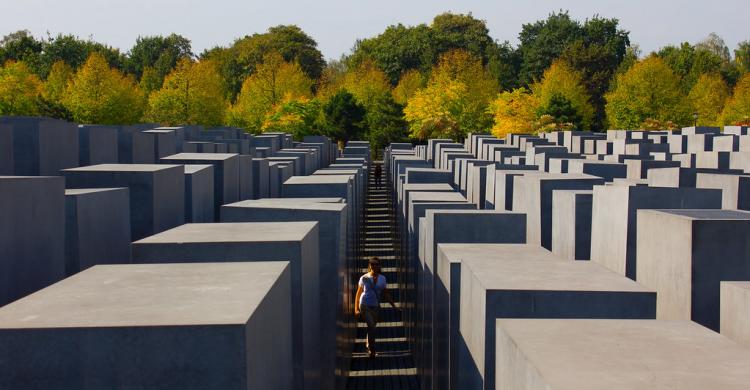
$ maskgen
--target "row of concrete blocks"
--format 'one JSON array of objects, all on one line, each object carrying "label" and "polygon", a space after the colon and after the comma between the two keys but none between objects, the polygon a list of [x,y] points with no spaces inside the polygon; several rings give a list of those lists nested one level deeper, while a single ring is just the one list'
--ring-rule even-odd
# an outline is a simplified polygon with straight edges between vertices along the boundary
[{"label": "row of concrete blocks", "polygon": [[[242,262],[237,264],[180,264],[97,266],[0,309],[0,368],[0,384],[9,388],[54,386],[76,388],[85,383],[94,387],[185,388],[331,388],[342,385],[341,374],[336,384],[334,373],[348,369],[347,356],[353,342],[352,311],[349,280],[356,270],[351,245],[356,242],[355,207],[362,206],[366,174],[365,160],[360,159],[358,169],[333,167],[315,172],[313,176],[289,178],[282,188],[284,199],[251,200],[222,206],[220,223],[186,224],[132,243],[132,255],[134,263]],[[63,179],[55,178],[61,189]]]},{"label": "row of concrete blocks", "polygon": [[[648,284],[651,289],[650,293],[654,291],[658,291],[660,298],[659,303],[651,301],[648,306],[648,310],[641,312],[642,318],[651,318],[658,313],[659,318],[686,320],[692,319],[696,321],[705,323],[707,317],[713,317],[717,315],[718,303],[718,284],[721,278],[712,277],[716,267],[709,258],[693,258],[687,257],[691,259],[691,264],[696,264],[696,270],[691,275],[690,266],[684,266],[681,270],[683,280],[687,280],[687,284],[683,285],[681,290],[675,291],[663,282],[661,283],[651,281],[644,283],[639,279],[639,283]],[[460,358],[470,362],[459,369],[455,366],[453,370],[445,370],[444,366],[439,368],[435,361],[443,361],[447,351],[444,347],[438,351],[429,351],[420,357],[420,353],[417,353],[423,384],[428,383],[434,383],[434,388],[481,388],[484,384],[486,389],[494,386],[487,386],[487,378],[494,380],[494,375],[490,372],[495,367],[484,368],[489,371],[482,372],[477,367],[486,363],[481,361],[481,356],[484,352],[486,358],[494,358],[494,342],[487,341],[486,345],[481,346],[481,341],[469,348],[468,355],[463,348],[467,345],[466,340],[457,337],[467,337],[475,342],[481,338],[476,335],[481,335],[480,331],[467,329],[468,335],[453,333],[451,338],[438,337],[429,341],[422,341],[422,348],[437,348],[441,345],[443,346],[448,345],[452,348],[454,353],[449,353],[449,360],[456,362]],[[667,214],[671,217],[679,220],[683,220],[682,224],[687,226],[680,231],[690,231],[691,222],[683,221],[693,218],[698,221],[693,223],[713,225],[715,228],[721,226],[725,229],[736,230],[739,228],[740,233],[736,236],[726,236],[735,244],[730,248],[725,248],[726,250],[721,252],[723,257],[733,258],[735,260],[734,264],[727,264],[720,268],[725,269],[729,272],[733,272],[738,268],[743,268],[740,263],[746,262],[747,251],[735,246],[742,246],[746,240],[749,231],[747,223],[749,222],[747,213],[716,210],[706,211],[700,210],[695,211],[674,212],[670,211],[652,212],[656,214]],[[575,200],[578,191],[555,191],[555,189],[560,189],[560,185],[555,186],[554,183],[560,180],[560,177],[547,177],[544,179],[529,179],[527,183],[520,186],[525,189],[531,188],[531,193],[516,197],[521,201],[528,196],[534,199],[527,206],[531,206],[532,212],[540,217],[544,213],[543,208],[544,198],[551,196],[554,192],[556,200],[558,196],[557,193],[564,194],[570,193]],[[652,254],[651,258],[645,256],[640,256],[641,251],[639,249],[639,265],[642,261],[643,268],[648,269],[649,274],[658,278],[670,280],[671,276],[670,272],[663,269],[668,267],[663,265],[661,270],[652,270],[651,268],[658,267],[661,260],[658,256],[654,256],[653,248],[659,244],[661,237],[653,231],[651,232],[642,234],[652,238],[652,242],[641,240],[645,243],[638,247],[647,247],[643,251]],[[402,185],[403,190],[407,192],[410,187],[414,188],[420,186],[417,184],[409,184],[414,180],[426,179],[429,183],[440,182],[442,178],[447,181],[451,178],[451,173],[443,171],[420,168],[404,168],[405,173],[402,176],[406,183]],[[678,189],[663,189],[671,192],[652,193],[651,197],[659,196],[676,197],[683,200],[666,200],[663,202],[676,204],[684,201],[685,197],[689,198],[692,194],[694,203],[699,204],[708,201],[707,207],[717,207],[716,193],[710,195],[708,190],[701,194],[693,193],[680,196],[680,192],[689,192]],[[537,388],[529,383],[525,383],[521,387],[521,381],[502,381],[508,379],[525,379],[524,375],[509,372],[508,377],[498,379],[497,388],[506,388],[510,389],[525,388]],[[695,242],[701,242],[703,246],[709,245],[716,246],[721,240],[715,232],[712,234],[700,234],[695,237]],[[472,231],[470,226],[454,222],[444,227],[451,232],[445,235],[451,237],[460,236],[465,230]],[[526,234],[533,235],[534,233],[543,231],[539,218],[532,222],[532,217],[526,225]],[[748,317],[741,321],[734,320],[736,319],[722,321],[722,329],[726,328],[741,328],[746,327]],[[477,246],[472,245],[465,245],[455,252],[457,259],[464,259],[471,256],[471,249]],[[444,317],[442,321],[432,322],[427,321],[428,325],[423,327],[423,329],[434,330],[446,329]],[[481,321],[482,315],[473,313],[466,317],[479,327],[484,326],[484,321]],[[690,310],[685,311],[684,302],[686,301],[691,302],[695,300],[694,312],[696,315],[691,315]],[[498,248],[489,248],[480,258],[485,256],[490,257],[490,255],[508,249]],[[705,338],[711,339],[715,337],[709,331],[705,331],[703,335],[699,334],[694,334],[698,339]],[[620,357],[623,361],[634,360],[638,359],[640,355],[635,354]],[[611,202],[606,202],[611,207],[612,203],[624,200],[626,204],[624,209],[628,208],[628,200],[626,195],[625,199],[610,199]],[[440,310],[446,308],[445,300],[439,303],[435,301],[435,310]],[[507,351],[501,352],[499,343],[498,345],[497,356],[504,359],[508,357]],[[638,209],[637,205],[644,206],[648,206],[643,201],[637,202],[631,202],[629,206]],[[542,252],[543,257],[555,257],[561,260],[563,259],[546,251]],[[488,323],[486,332],[495,332],[489,328],[494,327],[494,318],[489,318],[492,319],[491,324]],[[465,242],[475,242],[472,237],[479,237],[475,234],[469,234]],[[675,297],[683,303],[683,307],[675,306],[673,303]],[[667,384],[675,379],[666,374],[663,379]],[[643,222],[653,229],[660,224],[652,222]],[[478,275],[493,275],[494,273],[487,270],[482,270]],[[673,376],[678,374],[679,367],[671,366]],[[685,248],[691,248],[690,244],[683,244],[681,255],[685,255]],[[406,164],[413,166],[415,159],[406,158]],[[449,318],[454,319],[459,313],[458,309],[450,314]],[[725,383],[736,383],[734,381],[737,376],[735,371],[732,375],[734,377]],[[646,323],[648,324],[639,326],[645,329],[652,327],[653,322]],[[564,370],[561,372],[575,375],[576,370]],[[703,381],[710,380],[711,376],[704,375],[709,371],[704,371]],[[594,383],[591,388],[601,388],[602,383]],[[494,232],[503,231],[503,234],[510,229],[501,230],[499,224]],[[443,282],[448,283],[451,279],[454,283],[456,280],[446,276]],[[453,289],[448,291],[455,291],[464,286],[458,285],[454,285]],[[679,242],[684,234],[675,236],[675,242]],[[669,366],[670,361],[662,361],[657,363]],[[678,257],[673,257],[670,263],[679,262]],[[524,258],[529,256],[515,254],[510,257],[518,256],[518,258]],[[628,218],[626,217],[621,221],[620,226],[624,223],[627,224]],[[550,313],[545,316],[541,311],[539,313],[541,318],[549,317]],[[577,225],[569,223],[567,225],[568,230]],[[733,300],[735,306],[743,300],[740,299]],[[483,228],[479,228],[480,232],[485,231],[489,228],[485,225]],[[501,369],[501,364],[498,360],[497,369],[499,373]],[[638,383],[637,377],[628,379],[632,381],[635,379],[634,385]],[[503,235],[497,234],[494,239],[499,240]],[[606,270],[606,268],[599,265],[595,265],[601,270]],[[700,367],[702,363],[698,361],[690,363],[696,364]],[[559,209],[565,212],[566,206],[560,206]],[[470,301],[470,305],[475,306],[477,301]],[[651,204],[649,208],[658,207],[660,206]],[[649,213],[653,211],[640,211],[639,213]],[[712,280],[708,283],[705,283],[707,277]],[[676,317],[674,313],[675,308],[679,313]],[[448,214],[451,212],[434,212],[438,214],[444,213]],[[529,229],[530,225],[537,225],[537,227]],[[591,264],[593,267],[594,263],[583,262],[582,264]],[[439,209],[443,204],[433,206]],[[686,333],[689,333],[695,330],[687,329]],[[656,353],[662,353],[665,351],[655,350]],[[575,280],[569,280],[574,285],[576,285]],[[731,291],[742,291],[733,286],[731,286],[736,288]],[[642,231],[649,229],[644,227],[639,230]],[[432,276],[427,271],[428,279]],[[703,198],[697,197],[695,195],[703,195]],[[621,280],[627,280],[624,277],[620,276]],[[459,312],[461,316],[465,315],[464,312]],[[449,326],[450,329],[457,329],[456,325],[452,328]],[[691,277],[694,278],[692,286],[691,283]],[[426,307],[422,311],[430,311]],[[662,207],[672,207],[671,205],[661,206]],[[702,207],[700,204],[692,207]],[[530,362],[532,368],[535,362]],[[641,225],[640,220],[645,218],[639,218],[639,225]],[[611,277],[611,271],[607,270],[607,271]],[[507,308],[499,311],[511,310]],[[674,311],[671,315],[667,311]],[[692,325],[686,324],[688,329]],[[444,374],[450,373],[447,378]],[[551,387],[557,387],[553,384],[550,384]],[[397,159],[405,157],[400,155]],[[589,179],[591,178],[578,178],[576,179]],[[559,310],[555,315],[560,315]],[[634,330],[639,330],[638,325]],[[563,183],[562,188],[567,187]],[[423,285],[429,285],[429,283],[423,283]],[[527,315],[519,315],[523,318]],[[465,331],[461,326],[461,332]],[[427,150],[430,150],[429,143]],[[521,172],[522,175],[528,172]],[[397,161],[395,165],[400,165]],[[420,248],[424,244],[420,243]],[[419,306],[419,302],[414,306]],[[631,324],[635,322],[625,322]],[[674,325],[677,327],[684,325]],[[488,374],[486,379],[484,374]],[[464,379],[459,381],[459,377]],[[550,176],[548,175],[538,175],[541,176]],[[640,239],[641,234],[637,235]],[[427,233],[428,238],[431,235]],[[604,286],[609,285],[606,282]],[[465,295],[460,294],[462,298]],[[419,344],[416,349],[419,350]],[[539,277],[537,274],[534,278]],[[662,326],[660,323],[657,327]],[[539,174],[531,174],[535,176]],[[543,182],[547,182],[546,186]],[[428,215],[432,212],[428,211]],[[568,218],[568,222],[572,220]],[[692,291],[688,290],[692,287]],[[727,361],[731,362],[731,358]],[[425,388],[433,388],[429,386]],[[485,350],[485,347],[490,349]],[[572,310],[579,310],[580,308]],[[502,317],[505,315],[498,315]]]}]

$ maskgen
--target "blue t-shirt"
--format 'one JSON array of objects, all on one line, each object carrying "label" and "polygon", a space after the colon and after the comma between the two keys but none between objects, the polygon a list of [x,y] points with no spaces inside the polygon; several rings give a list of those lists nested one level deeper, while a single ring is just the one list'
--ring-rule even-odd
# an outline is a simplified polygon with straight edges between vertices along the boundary
[{"label": "blue t-shirt", "polygon": [[383,291],[386,287],[386,278],[381,273],[377,278],[377,283],[374,282],[374,277],[368,273],[365,274],[359,279],[358,286],[362,288],[363,292],[360,297],[360,306],[364,305],[367,306],[379,306],[380,298]]}]

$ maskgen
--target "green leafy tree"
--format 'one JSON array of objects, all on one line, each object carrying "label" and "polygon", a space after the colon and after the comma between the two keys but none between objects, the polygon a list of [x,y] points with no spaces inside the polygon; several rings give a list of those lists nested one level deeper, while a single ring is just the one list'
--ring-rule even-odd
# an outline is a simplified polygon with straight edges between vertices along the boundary
[{"label": "green leafy tree", "polygon": [[730,90],[723,78],[716,72],[711,74],[705,74],[700,77],[689,93],[688,98],[694,112],[698,114],[698,126],[716,126],[720,125],[720,116],[726,101],[730,94]]},{"label": "green leafy tree", "polygon": [[404,106],[395,102],[392,96],[385,94],[375,99],[367,111],[365,118],[368,130],[367,138],[372,146],[376,150],[380,150],[394,142],[405,142],[408,138],[408,133],[407,124],[404,118],[403,110]]},{"label": "green leafy tree", "polygon": [[580,24],[571,18],[566,10],[559,12],[550,14],[546,20],[523,25],[519,37],[520,44],[518,49],[521,54],[523,62],[521,66],[519,77],[523,85],[529,85],[540,78],[545,70],[560,56],[571,43],[583,38],[584,32]]},{"label": "green leafy tree", "polygon": [[746,40],[739,43],[737,49],[734,50],[735,56],[735,61],[737,68],[742,74],[750,72],[750,41]]},{"label": "green leafy tree", "polygon": [[110,66],[120,70],[124,70],[124,65],[125,56],[116,48],[90,40],[83,40],[73,35],[66,35],[60,34],[55,37],[49,37],[43,43],[43,49],[40,59],[40,66],[39,73],[42,78],[46,78],[54,63],[62,61],[77,69],[85,63],[92,53],[98,53],[104,58]]},{"label": "green leafy tree", "polygon": [[63,105],[72,113],[74,120],[81,123],[98,124],[131,124],[140,120],[144,110],[144,101],[142,93],[132,77],[127,77],[116,69],[110,68],[105,57],[97,52],[93,52],[82,66],[68,85],[63,100]]},{"label": "green leafy tree", "polygon": [[29,116],[38,115],[37,101],[41,91],[41,82],[39,79],[24,62],[18,62],[10,60],[6,62],[4,66],[0,68],[0,115]]},{"label": "green leafy tree", "polygon": [[551,120],[550,124],[552,125],[549,131],[560,130],[571,128],[580,128],[580,123],[582,123],[583,119],[580,113],[569,99],[561,93],[554,93],[544,105],[538,109],[537,116],[541,118],[548,116]]},{"label": "green leafy tree", "polygon": [[354,139],[362,139],[364,135],[366,127],[365,120],[366,110],[351,93],[344,89],[341,89],[329,99],[329,101],[324,105],[323,110],[328,129],[326,133],[334,139],[346,141]]},{"label": "green leafy tree", "polygon": [[125,65],[128,72],[134,75],[140,80],[149,67],[162,80],[174,69],[179,60],[193,57],[190,40],[177,34],[172,34],[166,37],[160,36],[139,36],[136,40],[136,42],[129,52]]},{"label": "green leafy tree", "polygon": [[74,115],[64,106],[63,100],[68,86],[75,74],[74,70],[67,64],[61,61],[54,63],[46,80],[43,84],[42,93],[37,104],[40,115],[65,120],[72,120]]},{"label": "green leafy tree", "polygon": [[43,49],[43,42],[34,38],[28,30],[20,30],[4,36],[0,42],[0,65],[4,64],[8,61],[23,62],[27,68],[38,74],[38,70],[40,66],[41,61],[40,57]]},{"label": "green leafy tree", "polygon": [[722,122],[729,125],[736,124],[750,125],[750,73],[745,73],[736,84],[732,95],[727,102],[722,113]]},{"label": "green leafy tree", "polygon": [[651,56],[636,64],[623,74],[617,77],[614,90],[605,96],[607,101],[606,112],[611,128],[620,129],[634,129],[642,127],[644,122],[648,119],[656,120],[662,122],[671,121],[679,125],[688,125],[691,121],[690,106],[680,88],[680,79],[662,59],[656,56]]},{"label": "green leafy tree", "polygon": [[315,99],[301,98],[295,98],[289,95],[279,103],[267,114],[262,127],[262,131],[278,131],[292,134],[294,139],[300,141],[307,135],[316,135],[320,134],[319,120],[321,113],[321,107],[320,102]]},{"label": "green leafy tree", "polygon": [[148,100],[149,108],[147,116],[149,120],[168,125],[174,125],[191,124],[209,126],[217,126],[222,124],[227,106],[223,89],[223,82],[214,64],[209,60],[194,62],[184,57],[178,63],[174,70],[165,78],[162,88],[158,91],[152,93]]},{"label": "green leafy tree", "polygon": [[[583,76],[564,61],[555,61],[544,73],[541,81],[533,84],[531,88],[544,113],[549,114],[559,123],[571,123],[577,129],[590,129],[595,110],[591,104],[589,95],[583,81]],[[565,115],[569,118],[576,118],[576,121],[565,120],[557,121],[558,117],[549,110],[556,111],[563,104],[569,104],[577,115]]]},{"label": "green leafy tree", "polygon": [[393,89],[392,94],[394,101],[399,104],[405,105],[410,97],[411,98],[417,90],[424,87],[425,79],[419,71],[415,70],[409,70],[403,74],[396,87]]}]

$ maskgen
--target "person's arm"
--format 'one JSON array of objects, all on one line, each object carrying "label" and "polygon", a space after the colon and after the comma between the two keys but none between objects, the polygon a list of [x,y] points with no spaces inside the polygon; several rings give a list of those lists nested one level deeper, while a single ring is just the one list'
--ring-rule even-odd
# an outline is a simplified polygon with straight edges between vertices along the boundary
[{"label": "person's arm", "polygon": [[361,285],[359,285],[356,293],[355,300],[355,312],[354,310],[355,315],[359,315],[360,313],[360,297],[363,291],[363,289]]}]

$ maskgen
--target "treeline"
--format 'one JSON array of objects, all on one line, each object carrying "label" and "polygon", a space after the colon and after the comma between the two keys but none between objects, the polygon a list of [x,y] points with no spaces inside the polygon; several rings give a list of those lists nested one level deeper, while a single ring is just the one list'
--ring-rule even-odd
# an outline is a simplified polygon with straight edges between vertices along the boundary
[{"label": "treeline", "polygon": [[378,36],[358,41],[349,54],[326,63],[314,39],[296,26],[281,26],[235,40],[231,45],[193,54],[190,40],[180,35],[140,37],[126,54],[104,44],[66,34],[39,39],[24,31],[8,34],[0,43],[0,115],[43,115],[86,123],[115,124],[148,121],[170,125],[187,124],[240,126],[250,132],[285,131],[299,136],[322,133],[338,139],[366,138],[378,146],[411,138],[446,137],[458,139],[468,132],[492,130],[498,137],[510,132],[537,132],[557,129],[670,128],[692,125],[750,124],[750,41],[741,42],[732,55],[720,37],[713,34],[700,43],[665,47],[643,57],[617,20],[597,17],[578,22],[562,11],[521,28],[518,47],[491,38],[485,22],[468,15],[446,13],[436,16],[430,25],[391,26]]}]

